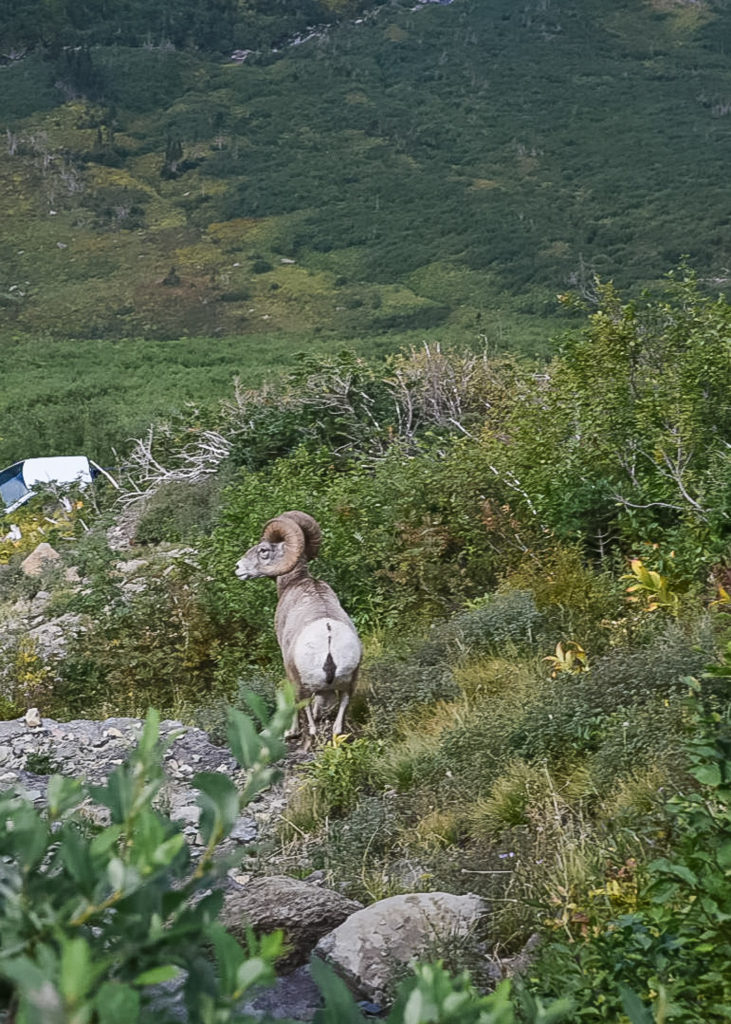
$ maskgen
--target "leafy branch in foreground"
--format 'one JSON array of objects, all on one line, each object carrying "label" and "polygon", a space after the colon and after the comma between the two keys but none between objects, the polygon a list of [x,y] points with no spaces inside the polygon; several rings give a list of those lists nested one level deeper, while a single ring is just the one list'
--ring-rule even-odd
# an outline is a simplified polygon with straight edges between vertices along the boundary
[{"label": "leafy branch in foreground", "polygon": [[[232,750],[248,775],[242,794],[230,778],[218,773],[201,773],[193,779],[201,808],[200,829],[205,846],[197,864],[192,861],[180,827],[154,808],[153,801],[165,780],[161,762],[166,743],[160,739],[158,712],[149,711],[138,745],[102,786],[84,786],[75,780],[54,775],[49,782],[47,815],[43,816],[22,796],[3,794],[0,803],[0,976],[8,983],[11,1018],[19,1024],[77,1024],[166,1019],[164,1009],[150,1007],[157,985],[185,977],[184,996],[190,1018],[203,1023],[233,1021],[235,1004],[256,984],[274,979],[273,963],[281,952],[282,935],[250,940],[245,950],[216,922],[223,895],[212,888],[231,863],[215,853],[248,801],[279,777],[273,765],[286,751],[282,736],[292,718],[292,693],[283,692],[270,722],[255,697],[249,703],[262,725],[261,733],[243,713],[232,710],[228,724]],[[100,829],[89,825],[89,808],[80,809],[83,798],[91,798],[109,823]]]},{"label": "leafy branch in foreground", "polygon": [[[228,735],[232,751],[248,774],[242,792],[222,773],[199,773],[193,780],[201,810],[199,825],[205,846],[197,863],[192,860],[179,824],[172,822],[152,805],[163,784],[162,754],[174,737],[161,740],[158,712],[149,711],[138,745],[102,786],[88,786],[56,774],[49,780],[47,812],[42,816],[25,797],[13,793],[0,795],[0,1013],[4,1005],[13,1024],[161,1024],[181,1018],[175,995],[182,990],[188,1020],[201,1024],[251,1024],[253,1019],[236,1009],[254,987],[272,982],[283,944],[281,932],[259,938],[250,933],[244,948],[217,920],[223,898],[215,884],[232,863],[217,852],[245,805],[280,776],[275,764],[287,751],[282,737],[291,720],[294,704],[290,689],[278,693],[276,710],[270,720],[257,696],[249,694],[249,705],[261,726],[235,708],[229,712]],[[465,974],[453,980],[439,964],[420,966],[406,983],[388,1021],[396,1024],[516,1024],[508,981],[490,996],[479,995]],[[312,972],[323,992],[324,1006],[315,1018],[321,1024],[360,1024],[365,1021],[346,987],[325,964],[313,959]],[[546,1009],[535,999],[525,1019],[534,1024],[561,1020],[570,1005],[562,1000]],[[94,825],[101,818],[109,824]]]},{"label": "leafy branch in foreground", "polygon": [[[455,978],[450,976],[440,963],[416,965],[413,976],[403,982],[396,1002],[385,1024],[516,1024],[517,1019],[509,980],[503,981],[494,992],[482,996],[471,984],[467,971]],[[345,983],[333,973],[329,967],[315,958],[311,964],[313,976],[323,992],[325,1007],[315,1016],[314,1024],[366,1024],[366,1020],[355,1005]],[[523,1003],[521,1019],[531,1024],[558,1024],[566,1019],[573,1006],[571,999],[560,999],[545,1007],[540,1000],[523,991],[521,995]]]}]

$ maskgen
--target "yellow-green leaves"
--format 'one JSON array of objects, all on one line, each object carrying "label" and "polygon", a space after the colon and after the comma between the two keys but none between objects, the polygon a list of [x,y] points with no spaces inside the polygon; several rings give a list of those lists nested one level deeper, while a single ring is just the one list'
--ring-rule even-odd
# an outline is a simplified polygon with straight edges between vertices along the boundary
[{"label": "yellow-green leaves", "polygon": [[626,588],[628,595],[628,601],[633,602],[643,601],[644,611],[650,612],[661,609],[674,616],[678,615],[680,604],[680,598],[678,594],[671,590],[668,579],[657,572],[646,568],[641,559],[635,558],[630,562],[631,572],[623,575],[622,579],[633,580],[632,584]]},{"label": "yellow-green leaves", "polygon": [[554,655],[545,656],[543,660],[548,662],[551,666],[551,678],[556,678],[559,674],[566,673],[576,674],[589,671],[589,661],[587,653],[577,641],[569,641],[564,645],[563,641],[557,643]]}]

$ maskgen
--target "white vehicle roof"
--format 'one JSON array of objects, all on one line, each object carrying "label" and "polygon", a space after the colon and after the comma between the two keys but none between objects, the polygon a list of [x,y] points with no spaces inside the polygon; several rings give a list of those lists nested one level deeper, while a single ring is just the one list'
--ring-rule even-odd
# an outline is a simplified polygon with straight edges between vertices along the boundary
[{"label": "white vehicle roof", "polygon": [[33,458],[24,460],[22,474],[26,486],[30,488],[36,484],[49,483],[69,483],[78,482],[87,484],[92,482],[92,473],[88,458],[84,456],[59,456],[57,457]]},{"label": "white vehicle roof", "polygon": [[95,469],[86,456],[59,456],[53,457],[26,459],[0,471],[0,511],[6,516],[32,498],[36,486],[50,483],[63,484],[77,483],[83,487],[91,483],[95,475]]}]

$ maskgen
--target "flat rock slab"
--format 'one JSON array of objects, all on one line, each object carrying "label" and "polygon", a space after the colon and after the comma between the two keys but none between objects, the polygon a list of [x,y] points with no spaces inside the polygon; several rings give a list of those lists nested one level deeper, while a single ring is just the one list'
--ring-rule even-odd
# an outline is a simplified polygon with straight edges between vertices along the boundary
[{"label": "flat rock slab", "polygon": [[441,892],[407,894],[387,898],[354,913],[342,924],[320,940],[315,949],[315,954],[328,961],[356,994],[377,1003],[387,1003],[390,990],[407,965],[425,955],[434,955],[433,949],[442,940],[470,935],[487,910],[482,898],[472,894],[459,896]]},{"label": "flat rock slab", "polygon": [[320,938],[330,932],[363,906],[359,902],[348,899],[341,894],[314,884],[286,876],[270,876],[251,880],[243,887],[230,888],[225,895],[222,919],[229,931],[244,941],[247,925],[257,934],[267,934],[279,929],[284,930],[286,942],[292,949],[278,965],[280,970],[289,970],[308,961],[311,953]]},{"label": "flat rock slab", "polygon": [[[40,726],[32,727],[24,718],[0,722],[0,790],[15,789],[27,793],[40,807],[45,804],[48,777],[55,773],[81,779],[92,784],[104,783],[116,766],[123,763],[140,736],[144,724],[141,719],[116,717],[102,721],[80,720],[64,722],[42,717]],[[166,720],[161,723],[160,732],[162,740],[179,733],[165,752],[163,764],[167,778],[161,796],[172,820],[182,821],[187,841],[194,847],[199,844],[197,792],[190,783],[197,772],[222,772],[237,781],[243,781],[243,773],[228,749],[215,746],[203,730],[184,726],[178,721]],[[248,814],[243,814],[235,824],[228,846],[250,842],[258,836],[258,823]]]},{"label": "flat rock slab", "polygon": [[298,1022],[311,1022],[322,1003],[322,998],[318,989],[311,977],[307,966],[301,966],[291,973],[283,976],[279,976],[271,987],[260,990],[244,1002],[238,1011],[257,1017],[263,1017],[267,1020],[284,1020]]}]

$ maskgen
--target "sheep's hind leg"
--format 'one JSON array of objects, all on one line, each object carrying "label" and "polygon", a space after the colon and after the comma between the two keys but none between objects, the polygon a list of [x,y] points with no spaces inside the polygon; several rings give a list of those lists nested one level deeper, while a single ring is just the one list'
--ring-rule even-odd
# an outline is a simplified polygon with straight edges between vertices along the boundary
[{"label": "sheep's hind leg", "polygon": [[301,735],[299,709],[296,709],[294,713],[291,726],[285,733],[285,740],[289,741],[297,738]]},{"label": "sheep's hind leg", "polygon": [[334,738],[341,734],[343,727],[346,711],[350,700],[350,696],[347,692],[342,695],[337,715],[333,727],[333,738]]},{"label": "sheep's hind leg", "polygon": [[[308,729],[310,737],[314,739],[317,735],[317,727],[316,720],[312,705],[308,703],[305,708],[308,724]],[[315,712],[319,712],[319,708],[317,704],[317,698],[315,698]]]}]

